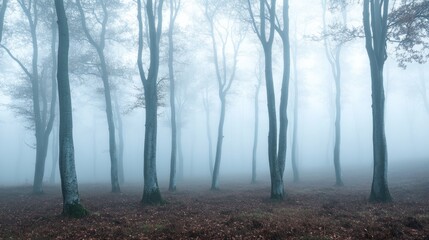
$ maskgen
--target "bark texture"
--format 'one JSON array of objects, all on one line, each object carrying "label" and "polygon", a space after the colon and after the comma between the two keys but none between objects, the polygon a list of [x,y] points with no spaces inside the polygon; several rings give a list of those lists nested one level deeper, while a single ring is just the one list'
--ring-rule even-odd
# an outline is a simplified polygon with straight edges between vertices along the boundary
[{"label": "bark texture", "polygon": [[55,0],[55,4],[58,21],[59,44],[58,45],[58,68],[57,75],[59,102],[60,116],[59,139],[60,146],[59,155],[59,163],[61,179],[61,185],[63,200],[63,214],[72,217],[82,217],[88,214],[87,210],[80,204],[80,199],[78,191],[78,186],[75,167],[74,154],[73,136],[72,107],[70,89],[68,70],[69,36],[68,24],[63,1],[61,0]]},{"label": "bark texture", "polygon": [[384,123],[385,99],[383,81],[383,69],[385,61],[387,58],[386,46],[387,36],[387,23],[389,0],[379,1],[381,0],[364,0],[363,19],[367,53],[369,58],[371,73],[372,107],[373,139],[373,154],[374,162],[372,186],[369,200],[375,202],[388,202],[392,200],[388,187],[387,178],[387,148]]}]

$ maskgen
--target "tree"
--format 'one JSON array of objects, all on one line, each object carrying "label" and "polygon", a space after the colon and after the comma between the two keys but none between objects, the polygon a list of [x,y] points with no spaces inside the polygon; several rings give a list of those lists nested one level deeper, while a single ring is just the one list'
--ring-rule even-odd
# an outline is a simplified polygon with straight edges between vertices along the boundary
[{"label": "tree", "polygon": [[203,105],[205,113],[206,125],[206,135],[208,142],[209,168],[211,176],[212,178],[213,176],[214,165],[213,154],[213,147],[211,134],[210,121],[210,105],[209,90],[207,86],[206,86],[204,90],[203,97]]},{"label": "tree", "polygon": [[181,0],[170,0],[170,18],[168,34],[168,68],[169,72],[170,92],[170,100],[171,122],[171,129],[172,133],[171,144],[171,157],[170,174],[169,191],[176,191],[176,167],[177,145],[177,129],[176,118],[175,95],[175,89],[174,66],[174,44],[173,37],[175,22],[181,4]]},{"label": "tree", "polygon": [[392,200],[388,187],[387,178],[387,147],[385,134],[384,115],[384,109],[385,99],[383,83],[383,69],[385,61],[387,58],[386,46],[388,26],[387,22],[388,14],[389,0],[364,0],[363,5],[363,22],[367,52],[370,64],[371,78],[372,104],[373,141],[373,155],[374,161],[373,178],[370,197],[369,200],[375,202],[387,202]]},{"label": "tree", "polygon": [[1,5],[0,6],[0,43],[2,39],[2,38],[4,22],[4,19],[7,7],[8,0],[3,0]]},{"label": "tree", "polygon": [[[211,188],[213,190],[219,189],[219,172],[222,152],[223,140],[223,132],[226,108],[226,98],[228,93],[235,78],[238,54],[240,46],[244,38],[244,33],[240,32],[240,28],[237,33],[234,33],[234,23],[230,23],[226,26],[217,26],[216,21],[222,10],[227,11],[232,9],[228,2],[222,1],[214,1],[204,0],[204,13],[209,25],[210,37],[212,42],[213,58],[218,86],[218,95],[221,105],[220,117],[219,121],[217,142]],[[232,56],[227,56],[227,51],[228,45],[232,45]],[[233,12],[226,12],[227,17]],[[228,63],[228,59],[232,59],[230,63]]]},{"label": "tree", "polygon": [[[269,123],[268,148],[268,154],[271,182],[271,199],[284,199],[284,190],[283,175],[286,157],[287,110],[288,90],[290,70],[290,59],[288,5],[288,0],[283,0],[283,28],[281,28],[280,23],[276,15],[276,0],[270,0],[270,2],[263,0],[259,0],[259,10],[258,23],[255,17],[250,0],[247,0],[248,8],[253,28],[261,43],[264,50],[266,91]],[[280,129],[277,133],[277,115],[275,103],[275,91],[273,81],[272,52],[275,31],[279,32],[283,45],[283,64],[284,70],[283,74],[279,113],[280,117]]]},{"label": "tree", "polygon": [[[335,90],[335,118],[334,123],[335,127],[334,134],[334,149],[333,153],[334,157],[334,164],[336,181],[335,186],[344,186],[342,179],[341,172],[340,156],[341,138],[341,73],[340,56],[342,47],[344,43],[344,39],[335,41],[328,37],[327,32],[326,16],[327,8],[327,0],[322,0],[323,18],[323,33],[324,37],[323,39],[324,43],[325,53],[330,65],[334,80]],[[343,1],[334,2],[330,5],[338,4],[342,15],[342,21],[335,24],[335,28],[346,28],[346,3]],[[330,6],[334,8],[336,6]]]},{"label": "tree", "polygon": [[18,3],[24,13],[29,26],[29,31],[31,38],[32,54],[31,63],[31,67],[26,67],[24,62],[16,57],[9,48],[1,44],[0,47],[4,49],[7,53],[19,66],[29,80],[31,87],[31,91],[30,95],[32,100],[32,109],[31,116],[34,126],[36,142],[36,156],[35,171],[33,185],[33,193],[38,194],[43,193],[43,181],[49,138],[53,125],[55,117],[56,95],[55,78],[52,78],[52,83],[51,100],[49,105],[47,100],[46,85],[46,76],[42,73],[39,72],[39,48],[37,30],[39,19],[40,6],[43,2],[35,1],[31,1],[28,3],[22,0],[19,0]]},{"label": "tree", "polygon": [[296,36],[297,30],[295,25],[293,41],[292,54],[293,60],[294,84],[294,93],[293,116],[293,120],[292,141],[291,164],[292,162],[293,178],[295,183],[300,181],[298,165],[298,128],[299,124],[298,115],[298,103],[299,99],[298,84],[297,54],[298,42]]},{"label": "tree", "polygon": [[60,116],[59,139],[60,146],[59,155],[60,156],[59,163],[61,179],[61,184],[63,199],[63,214],[72,217],[82,217],[88,214],[87,210],[80,204],[80,199],[78,191],[78,186],[76,174],[74,156],[73,134],[72,107],[68,71],[69,36],[67,19],[64,7],[64,4],[62,0],[55,0],[55,4],[58,21],[59,42],[58,47],[58,69],[57,74]]},{"label": "tree", "polygon": [[[138,42],[138,59],[137,59],[140,78],[142,82],[144,90],[146,120],[145,129],[144,152],[144,187],[142,201],[143,204],[157,204],[163,202],[159,189],[156,171],[156,151],[157,129],[157,117],[158,97],[157,84],[159,65],[159,44],[162,31],[162,14],[163,0],[155,1],[155,7],[152,0],[147,0],[145,4],[147,24],[148,28],[148,41],[150,56],[149,70],[147,76],[143,67],[143,62],[142,58],[143,52],[143,26],[142,5],[141,0],[137,0],[139,33]],[[158,6],[156,6],[156,2],[158,2]]]},{"label": "tree", "polygon": [[258,63],[256,75],[257,83],[255,87],[254,111],[254,119],[255,117],[254,126],[254,136],[252,152],[252,174],[251,183],[256,183],[256,167],[258,139],[259,131],[259,95],[262,82],[263,69],[262,58],[260,51],[258,53],[259,58],[258,59]]},{"label": "tree", "polygon": [[95,17],[100,25],[100,31],[97,41],[91,34],[87,25],[87,22],[83,8],[80,0],[77,0],[76,2],[80,15],[81,22],[82,28],[88,41],[95,49],[97,53],[99,60],[99,69],[104,89],[104,93],[106,108],[106,114],[108,126],[109,136],[109,149],[111,165],[111,180],[112,192],[120,192],[119,180],[118,175],[118,162],[116,145],[115,126],[113,118],[113,114],[112,101],[109,78],[108,68],[104,52],[105,47],[106,35],[106,31],[109,15],[107,8],[108,2],[102,1],[96,2],[101,5],[102,11],[102,19],[98,19],[94,9],[93,11],[96,16]]}]

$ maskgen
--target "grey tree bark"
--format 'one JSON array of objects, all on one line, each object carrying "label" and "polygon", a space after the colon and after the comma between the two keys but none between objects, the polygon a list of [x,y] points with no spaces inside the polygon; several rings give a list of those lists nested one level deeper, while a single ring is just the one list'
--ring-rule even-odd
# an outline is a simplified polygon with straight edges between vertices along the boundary
[{"label": "grey tree bark", "polygon": [[[230,29],[225,29],[226,33],[224,35],[216,29],[215,22],[216,15],[218,14],[219,6],[215,7],[214,10],[209,8],[209,4],[206,0],[205,5],[205,17],[209,24],[210,34],[212,45],[212,49],[214,57],[214,64],[218,86],[218,94],[220,102],[220,119],[219,119],[216,149],[211,188],[213,190],[219,189],[219,174],[222,151],[223,143],[223,133],[226,109],[226,98],[235,77],[238,53],[240,46],[244,36],[240,35],[238,39],[234,40],[233,34]],[[230,66],[231,71],[228,76],[227,65],[227,58],[226,49],[228,42],[228,38],[231,38],[233,49],[232,66]],[[216,32],[219,37],[221,50],[220,49],[221,56],[219,57],[218,43],[216,37]]]},{"label": "grey tree bark", "polygon": [[299,125],[298,112],[299,90],[298,85],[297,52],[297,45],[298,43],[296,37],[296,27],[295,25],[294,39],[294,43],[292,48],[292,53],[293,61],[292,61],[294,76],[294,92],[293,115],[293,119],[292,142],[292,148],[291,159],[293,174],[293,181],[297,184],[300,180],[298,165],[299,158],[298,147],[298,127]]},{"label": "grey tree bark", "polygon": [[206,121],[206,135],[208,142],[208,150],[209,158],[209,168],[211,176],[212,178],[213,176],[214,165],[213,156],[213,147],[211,134],[210,119],[210,105],[208,93],[208,88],[206,88],[205,91],[203,98],[203,104],[205,113]]},{"label": "grey tree bark", "polygon": [[144,147],[144,188],[141,202],[144,204],[159,204],[164,200],[162,200],[158,184],[156,169],[157,118],[157,108],[158,104],[157,87],[159,64],[159,44],[162,31],[162,12],[163,0],[157,1],[159,6],[154,6],[152,0],[147,0],[145,6],[147,19],[150,56],[150,63],[147,78],[143,66],[142,54],[143,50],[143,26],[142,5],[141,0],[137,0],[139,32],[138,49],[138,66],[140,76],[144,89],[146,119]]},{"label": "grey tree bark", "polygon": [[63,200],[63,214],[67,216],[76,217],[82,217],[88,214],[87,210],[80,204],[80,199],[78,191],[78,186],[75,167],[74,154],[73,134],[72,109],[68,69],[69,37],[69,33],[67,19],[64,7],[64,4],[62,0],[55,0],[55,4],[58,21],[59,42],[58,47],[58,69],[57,74],[60,116],[59,139],[60,144],[59,157],[59,164],[61,179],[61,185]]},{"label": "grey tree bark", "polygon": [[[259,0],[259,27],[257,24],[250,0],[247,0],[248,8],[253,28],[259,39],[264,50],[265,64],[265,74],[267,101],[269,122],[268,147],[268,154],[271,182],[271,199],[284,199],[284,193],[283,173],[285,164],[286,152],[287,114],[286,116],[290,67],[290,57],[288,15],[288,0],[283,0],[283,29],[276,25],[276,0],[267,1],[263,0]],[[274,35],[276,28],[282,38],[283,46],[284,73],[283,74],[279,113],[280,117],[280,130],[278,134],[277,130],[277,115],[275,103],[275,91],[273,81],[272,50]],[[279,138],[279,144],[276,143]]]},{"label": "grey tree bark", "polygon": [[118,160],[118,172],[119,184],[123,184],[125,180],[124,171],[124,164],[123,160],[124,150],[124,140],[123,127],[123,123],[117,94],[118,95],[117,90],[114,94],[114,106],[115,104],[114,111],[116,116],[116,120],[117,124],[115,125],[117,129],[118,143],[118,152],[117,150],[118,156],[117,154]]},{"label": "grey tree bark", "polygon": [[[333,43],[328,40],[327,37],[324,37],[324,43],[325,53],[328,60],[330,64],[334,80],[335,86],[335,106],[334,139],[334,147],[333,156],[335,172],[336,182],[335,186],[343,186],[340,159],[341,135],[341,73],[340,56],[341,50],[343,43],[339,42]],[[326,36],[326,17],[327,5],[326,0],[322,0],[323,18],[323,31]],[[346,25],[345,6],[342,6],[341,9],[343,17],[341,24]],[[334,46],[331,45],[334,44]]]},{"label": "grey tree bark", "polygon": [[385,134],[384,115],[385,107],[384,109],[385,99],[383,81],[383,69],[385,61],[387,58],[386,46],[387,36],[387,24],[389,0],[364,0],[363,5],[363,21],[367,53],[369,58],[371,73],[372,107],[373,139],[373,155],[374,161],[373,178],[370,196],[369,200],[373,202],[388,202],[392,200],[388,187],[387,178],[387,164],[388,160],[387,153],[387,147]]},{"label": "grey tree bark", "polygon": [[[51,73],[52,87],[52,91],[51,93],[53,97],[55,94],[55,98],[56,100],[57,90],[57,82],[56,78],[57,70],[57,61],[56,44],[58,36],[58,33],[55,19],[55,15],[52,15],[51,30],[51,50],[52,66]],[[55,175],[57,167],[58,159],[58,135],[55,131],[56,128],[53,127],[52,132],[53,130],[52,139],[52,161],[53,159],[51,173],[49,182],[52,184],[55,183]],[[57,114],[56,105],[55,106],[55,115]]]},{"label": "grey tree bark", "polygon": [[168,68],[169,72],[170,94],[170,101],[171,123],[171,129],[172,133],[171,144],[170,172],[169,191],[176,191],[176,185],[177,181],[176,177],[177,139],[176,109],[175,102],[175,89],[174,66],[174,41],[173,37],[175,22],[180,7],[181,1],[179,0],[170,0],[170,18],[168,34],[168,42],[169,46],[168,51]]},{"label": "grey tree bark", "polygon": [[262,80],[263,70],[261,58],[262,56],[259,57],[258,66],[258,72],[256,73],[257,83],[255,89],[254,110],[254,135],[252,153],[252,174],[251,183],[256,183],[256,179],[257,175],[256,171],[257,169],[257,148],[258,144],[259,126],[259,97],[260,89],[262,84]]},{"label": "grey tree bark", "polygon": [[105,38],[108,19],[108,12],[105,1],[100,1],[101,6],[103,11],[103,16],[99,21],[101,25],[101,30],[98,37],[98,41],[95,40],[89,31],[86,21],[85,14],[82,7],[80,0],[76,0],[77,6],[80,14],[81,24],[86,37],[91,45],[93,46],[97,53],[100,63],[100,70],[101,78],[103,83],[106,108],[106,114],[108,126],[109,136],[109,148],[111,167],[111,184],[112,192],[120,192],[119,180],[118,173],[118,164],[116,144],[115,129],[113,118],[112,100],[110,86],[108,69],[107,64],[105,57],[104,51],[105,47]]}]

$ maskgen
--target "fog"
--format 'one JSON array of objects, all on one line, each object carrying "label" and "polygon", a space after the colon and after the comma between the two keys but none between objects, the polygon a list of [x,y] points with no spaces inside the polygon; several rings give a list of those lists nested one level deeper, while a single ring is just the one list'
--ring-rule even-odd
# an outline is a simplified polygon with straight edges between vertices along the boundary
[{"label": "fog", "polygon": [[[335,182],[333,159],[333,134],[334,124],[332,115],[335,92],[333,79],[322,41],[314,41],[310,37],[322,33],[322,10],[318,2],[300,1],[290,1],[291,39],[296,30],[297,40],[290,43],[297,49],[297,80],[292,69],[289,93],[288,114],[289,118],[285,177],[286,187],[292,182],[291,157],[293,120],[294,84],[298,84],[298,127],[297,131],[298,155],[298,165],[302,181],[317,181],[314,176]],[[220,109],[215,70],[213,66],[213,55],[203,8],[195,1],[184,1],[177,22],[178,29],[176,46],[180,49],[176,58],[176,92],[182,119],[180,123],[183,153],[183,179],[178,180],[178,189],[186,188],[184,183],[196,180],[206,182],[209,189],[210,174],[206,119],[203,101],[205,93],[209,99],[212,146],[215,150]],[[384,69],[386,102],[385,121],[389,168],[388,176],[405,166],[429,167],[429,114],[424,107],[424,95],[429,69],[427,64],[409,63],[406,69],[400,68],[395,57],[393,44],[389,42],[388,49],[389,56]],[[341,165],[345,185],[351,184],[352,178],[360,174],[367,179],[371,178],[373,161],[372,144],[371,83],[370,69],[363,38],[358,38],[345,44],[341,53],[342,78],[341,83]],[[137,96],[143,94],[136,63],[137,41],[137,28],[136,13],[133,1],[123,1],[112,21],[111,33],[120,35],[116,40],[108,40],[105,49],[108,62],[118,67],[125,67],[126,74],[111,77],[116,89],[123,123],[124,149],[123,159],[125,183],[143,183],[143,156],[145,117],[143,106],[132,108],[138,100]],[[245,39],[239,51],[236,75],[227,98],[223,148],[220,167],[220,188],[232,180],[250,183],[252,170],[252,154],[254,122],[254,105],[259,43],[252,30],[249,26]],[[102,83],[98,76],[76,72],[71,74],[76,173],[79,183],[110,183],[109,139],[104,100],[100,90]],[[19,66],[1,49],[0,54],[0,186],[32,184],[35,166],[35,136],[31,121],[14,109],[13,104],[21,104],[31,112],[31,106],[13,96],[12,91],[19,81],[25,82],[25,76]],[[161,188],[167,188],[170,170],[171,138],[168,83],[162,90],[161,104],[158,110],[157,170]],[[6,15],[3,44],[16,53],[27,66],[31,61],[31,46],[22,11],[16,2],[12,1]],[[262,84],[259,97],[259,133],[257,153],[257,181],[269,181],[268,148],[268,119],[265,84]],[[282,70],[281,42],[276,38],[274,48],[274,80],[277,101],[279,101]],[[56,120],[50,138],[45,167],[44,184],[48,184],[57,147],[52,143],[58,132],[58,120]],[[49,54],[49,28],[41,24],[38,30],[40,37],[40,69],[44,60]],[[81,31],[74,32],[71,27],[72,40],[70,48],[75,56],[89,51]],[[348,25],[361,26],[362,7],[358,4],[348,8]],[[160,78],[168,78],[166,40],[161,40]],[[59,184],[59,169],[55,166],[55,184]],[[78,25],[75,18],[69,17],[70,24]],[[113,28],[125,27],[125,33]],[[168,28],[168,17],[163,27]]]}]

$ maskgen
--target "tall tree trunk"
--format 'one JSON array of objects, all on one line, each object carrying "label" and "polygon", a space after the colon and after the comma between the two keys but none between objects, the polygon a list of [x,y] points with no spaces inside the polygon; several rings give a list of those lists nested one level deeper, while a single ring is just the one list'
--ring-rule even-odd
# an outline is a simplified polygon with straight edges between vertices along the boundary
[{"label": "tall tree trunk", "polygon": [[[334,149],[333,153],[334,165],[336,181],[336,186],[344,186],[342,179],[341,172],[340,158],[341,136],[341,75],[340,56],[342,44],[341,42],[337,42],[334,47],[330,47],[330,43],[326,37],[324,39],[324,44],[326,56],[330,64],[333,77],[335,85],[335,112],[334,127]],[[322,0],[323,16],[323,30],[326,35],[326,15],[327,5],[326,0]],[[346,11],[344,7],[341,7],[343,18],[343,23],[341,24],[346,24]]]},{"label": "tall tree trunk", "polygon": [[170,174],[169,191],[176,191],[176,176],[177,142],[177,132],[176,117],[175,94],[175,89],[174,66],[173,67],[174,59],[174,44],[173,37],[175,21],[177,15],[178,9],[175,5],[175,0],[170,0],[170,20],[168,34],[168,42],[169,46],[168,51],[168,68],[169,72],[170,94],[170,100],[171,122],[171,147],[170,170]]},{"label": "tall tree trunk", "polygon": [[296,27],[295,25],[294,40],[294,47],[292,48],[293,54],[293,60],[294,82],[294,93],[293,116],[293,120],[292,145],[291,161],[292,165],[293,175],[293,180],[296,184],[300,181],[298,165],[298,136],[297,138],[298,132],[299,121],[298,118],[298,101],[299,97],[298,86],[298,82],[297,59],[297,45],[298,43],[296,39]]},{"label": "tall tree trunk", "polygon": [[105,1],[100,2],[103,12],[103,17],[100,21],[101,29],[99,37],[98,42],[94,39],[90,33],[86,23],[85,14],[82,7],[80,0],[77,0],[76,2],[80,14],[81,20],[81,24],[86,37],[91,45],[93,46],[97,53],[100,63],[100,72],[103,85],[106,108],[106,116],[108,125],[109,139],[109,150],[111,166],[111,186],[112,192],[116,193],[120,192],[119,180],[118,173],[118,164],[116,144],[115,129],[113,118],[112,100],[111,95],[111,91],[108,72],[107,67],[107,63],[105,57],[104,51],[105,45],[105,37],[108,19],[108,13]]},{"label": "tall tree trunk", "polygon": [[[149,34],[148,33],[150,52],[150,64],[147,79],[143,66],[142,54],[143,52],[143,26],[142,7],[141,0],[137,0],[139,32],[138,51],[138,65],[140,77],[144,88],[146,120],[145,129],[144,152],[144,185],[143,194],[141,202],[144,204],[158,204],[163,201],[160,192],[157,179],[156,168],[157,119],[157,108],[158,104],[157,93],[157,85],[159,65],[159,45],[162,29],[162,10],[163,0],[158,1],[158,6],[153,7],[153,0],[146,0],[146,12]],[[157,7],[156,14],[153,11]],[[157,22],[155,19],[155,14],[157,18]]]},{"label": "tall tree trunk", "polygon": [[63,0],[55,0],[55,4],[58,21],[59,42],[58,47],[58,73],[57,71],[60,119],[59,136],[60,147],[59,156],[60,156],[59,163],[61,179],[61,184],[63,199],[63,214],[67,216],[76,217],[82,217],[88,214],[87,210],[80,204],[80,199],[78,191],[78,186],[75,168],[74,153],[73,136],[72,109],[68,70],[69,35],[66,13],[65,12]]},{"label": "tall tree trunk", "polygon": [[373,156],[374,160],[373,179],[370,196],[369,200],[375,202],[387,202],[392,200],[388,187],[387,180],[387,147],[385,135],[384,114],[384,106],[385,100],[383,82],[383,69],[385,61],[387,57],[386,49],[387,33],[388,0],[382,2],[375,0],[364,0],[363,20],[366,44],[366,48],[370,62],[371,76],[372,103],[373,127]]},{"label": "tall tree trunk", "polygon": [[254,116],[255,120],[254,125],[254,137],[252,153],[252,178],[251,183],[256,183],[256,172],[257,152],[258,139],[259,125],[259,95],[261,84],[261,76],[258,76],[258,82],[256,86],[255,96],[254,109]]},{"label": "tall tree trunk", "polygon": [[338,49],[336,56],[336,60],[335,62],[336,68],[337,74],[336,72],[335,83],[336,88],[335,105],[336,110],[335,113],[335,133],[334,156],[334,162],[336,181],[336,186],[343,186],[344,184],[342,180],[341,166],[340,161],[340,157],[341,135],[341,83],[340,85],[341,73],[340,67],[339,54],[340,50]]},{"label": "tall tree trunk", "polygon": [[118,144],[118,148],[117,153],[118,153],[117,157],[118,167],[118,172],[119,184],[123,184],[125,180],[124,171],[123,155],[124,153],[124,145],[123,126],[122,117],[121,115],[120,108],[117,96],[117,93],[114,94],[115,112],[117,123],[116,128],[117,126]]},{"label": "tall tree trunk", "polygon": [[[57,71],[57,63],[56,44],[58,36],[57,27],[56,25],[57,23],[54,15],[53,14],[51,24],[51,56],[52,60],[51,77],[51,83],[52,81],[51,88],[51,115],[55,116],[57,113],[56,103],[57,93],[57,81],[56,77]],[[54,130],[52,141],[52,166],[50,179],[50,183],[55,183],[55,170],[57,166],[58,160],[58,136]],[[54,124],[54,118],[52,121],[52,129]]]},{"label": "tall tree trunk", "polygon": [[213,176],[214,167],[213,156],[213,147],[211,134],[210,121],[210,104],[208,98],[208,89],[206,89],[206,93],[205,93],[203,101],[206,119],[206,136],[208,141],[208,145],[209,163],[209,168],[211,176],[212,178]]},{"label": "tall tree trunk", "polygon": [[218,180],[220,165],[221,158],[223,139],[223,132],[225,116],[225,110],[226,104],[225,95],[219,95],[221,102],[221,107],[220,118],[218,128],[218,134],[216,150],[215,161],[214,169],[213,173],[211,189],[215,190],[219,189],[219,178]]}]

